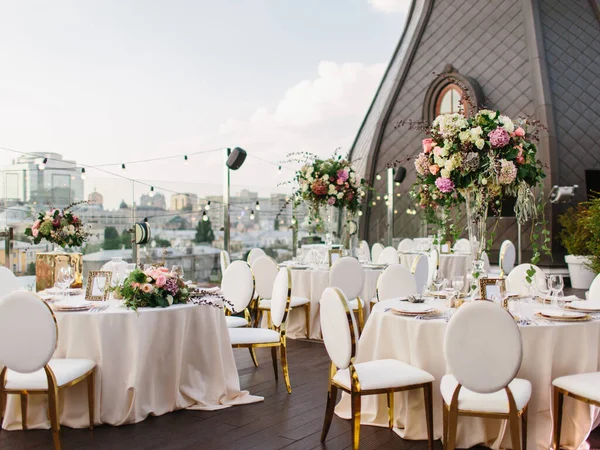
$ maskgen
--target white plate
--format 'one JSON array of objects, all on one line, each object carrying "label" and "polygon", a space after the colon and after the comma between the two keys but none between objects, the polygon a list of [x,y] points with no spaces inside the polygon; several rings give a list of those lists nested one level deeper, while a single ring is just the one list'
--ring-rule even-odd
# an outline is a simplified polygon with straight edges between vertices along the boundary
[{"label": "white plate", "polygon": [[587,314],[573,311],[573,312],[568,311],[556,310],[547,310],[543,311],[539,311],[539,314],[551,318],[571,318],[573,319],[578,318],[582,318],[587,316]]},{"label": "white plate", "polygon": [[428,305],[424,304],[411,303],[403,302],[394,309],[404,312],[413,313],[425,313],[430,312],[435,309]]},{"label": "white plate", "polygon": [[582,301],[574,301],[569,304],[569,308],[585,311],[596,311],[600,312],[600,302]]}]

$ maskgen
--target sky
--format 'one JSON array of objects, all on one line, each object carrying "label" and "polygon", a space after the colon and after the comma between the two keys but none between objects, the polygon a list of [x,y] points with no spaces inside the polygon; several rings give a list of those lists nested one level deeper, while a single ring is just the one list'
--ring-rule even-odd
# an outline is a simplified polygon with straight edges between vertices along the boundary
[{"label": "sky", "polygon": [[[226,147],[243,147],[250,156],[242,167],[231,175],[233,193],[244,187],[265,194],[274,191],[292,192],[289,185],[277,186],[293,177],[293,166],[285,167],[280,176],[277,168],[289,152],[308,151],[327,157],[338,147],[348,150],[364,117],[402,31],[411,0],[96,0],[21,1],[0,0],[0,146],[22,152],[52,151],[89,166],[105,165],[102,170],[121,174],[121,162],[185,154]],[[222,192],[223,152],[216,151],[190,156],[186,166],[181,158],[150,163],[128,164],[126,176],[155,185],[156,192],[192,192],[202,196]],[[97,188],[104,196],[107,209],[147,192],[148,188],[125,180],[94,169],[87,169],[86,194]],[[0,149],[0,165],[8,165],[19,154]]]}]

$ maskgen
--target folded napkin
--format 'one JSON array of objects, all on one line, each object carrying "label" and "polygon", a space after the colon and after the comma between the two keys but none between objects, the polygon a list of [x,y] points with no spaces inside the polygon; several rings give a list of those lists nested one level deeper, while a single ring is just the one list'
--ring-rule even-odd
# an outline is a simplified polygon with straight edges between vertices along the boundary
[{"label": "folded napkin", "polygon": [[[581,300],[576,296],[574,295],[570,295],[568,296],[560,297],[565,300],[563,301],[569,302]],[[549,302],[553,301],[554,297],[555,296],[549,295],[545,295],[543,296],[539,296],[539,298],[543,300],[545,302]]]},{"label": "folded napkin", "polygon": [[574,301],[568,305],[572,308],[593,311],[599,311],[600,313],[600,301]]}]

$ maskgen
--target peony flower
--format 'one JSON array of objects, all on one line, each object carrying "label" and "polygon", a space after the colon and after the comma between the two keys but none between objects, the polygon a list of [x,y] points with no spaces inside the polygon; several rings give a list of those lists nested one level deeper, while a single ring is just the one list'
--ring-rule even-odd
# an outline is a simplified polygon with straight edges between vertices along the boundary
[{"label": "peony flower", "polygon": [[485,140],[481,138],[478,138],[475,142],[476,147],[480,150],[484,148],[485,142]]},{"label": "peony flower", "polygon": [[498,177],[499,183],[506,185],[510,184],[515,180],[517,175],[517,171],[516,167],[512,162],[505,159],[500,159],[500,173]]},{"label": "peony flower", "polygon": [[523,128],[521,127],[517,127],[514,132],[515,136],[519,137],[523,137],[525,136],[525,132]]},{"label": "peony flower", "polygon": [[429,166],[429,170],[432,175],[437,175],[438,171],[439,173],[440,167],[436,164],[432,164],[434,165]]},{"label": "peony flower", "polygon": [[448,178],[441,177],[436,179],[435,183],[437,188],[443,193],[449,193],[453,191],[454,189],[454,185],[453,181]]},{"label": "peony flower", "polygon": [[415,168],[417,172],[421,175],[423,175],[427,174],[430,165],[428,156],[424,153],[420,153],[415,160]]},{"label": "peony flower", "polygon": [[167,278],[166,276],[161,274],[156,279],[156,285],[157,287],[162,288],[166,283]]},{"label": "peony flower", "polygon": [[335,204],[336,200],[336,197],[332,196],[328,198],[327,203],[327,204],[331,206]]},{"label": "peony flower", "polygon": [[433,152],[435,156],[441,156],[442,150],[442,148],[438,146],[436,146],[433,148]]},{"label": "peony flower", "polygon": [[349,177],[348,170],[346,169],[341,169],[337,171],[337,174],[338,180],[342,180],[342,182],[346,182],[347,181]]},{"label": "peony flower", "polygon": [[503,128],[497,128],[489,133],[489,138],[491,146],[495,148],[500,148],[505,146],[509,143],[510,139],[508,132]]},{"label": "peony flower", "polygon": [[144,293],[151,293],[153,290],[154,289],[152,285],[147,283],[146,283],[142,285],[141,288]]},{"label": "peony flower", "polygon": [[430,153],[432,149],[435,144],[435,142],[434,140],[430,138],[427,138],[422,140],[423,152],[426,153]]},{"label": "peony flower", "polygon": [[311,188],[311,189],[315,195],[319,196],[323,196],[327,194],[328,190],[328,183],[321,179],[319,179],[312,183]]}]

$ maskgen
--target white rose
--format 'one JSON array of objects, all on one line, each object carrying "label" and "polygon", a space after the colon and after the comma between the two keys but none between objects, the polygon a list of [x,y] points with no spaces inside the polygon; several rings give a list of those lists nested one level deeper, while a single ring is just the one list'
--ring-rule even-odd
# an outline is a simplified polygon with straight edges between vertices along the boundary
[{"label": "white rose", "polygon": [[452,171],[454,168],[454,163],[452,159],[448,159],[450,160],[447,160],[444,166],[445,169],[449,171]]},{"label": "white rose", "polygon": [[440,167],[444,167],[447,160],[444,158],[440,156],[435,156],[434,159],[435,164],[436,164]]},{"label": "white rose", "polygon": [[484,139],[480,138],[476,140],[475,144],[477,148],[481,150],[484,147],[485,143]]},{"label": "white rose", "polygon": [[172,305],[174,300],[173,296],[172,295],[168,295],[166,298],[168,302],[169,305]]},{"label": "white rose", "polygon": [[344,193],[342,192],[338,192],[337,194],[337,198],[340,199],[342,199],[344,195]]},{"label": "white rose", "polygon": [[509,133],[512,133],[514,130],[514,125],[512,121],[509,117],[500,115],[499,118],[500,123],[502,123],[502,127]]},{"label": "white rose", "polygon": [[481,184],[483,185],[487,185],[487,180],[486,178],[482,178],[481,180]]},{"label": "white rose", "polygon": [[449,152],[444,146],[440,152],[440,156],[444,157],[448,156]]},{"label": "white rose", "polygon": [[465,142],[470,140],[471,138],[471,133],[470,133],[467,131],[463,131],[459,133],[459,138],[461,142]]},{"label": "white rose", "polygon": [[479,125],[478,127],[472,128],[470,131],[472,135],[476,137],[481,135],[483,132],[482,128]]},{"label": "white rose", "polygon": [[322,180],[327,181],[329,180],[329,176],[327,175],[323,175],[321,178]]},{"label": "white rose", "polygon": [[450,178],[450,171],[446,169],[442,169],[440,173],[443,178]]}]

